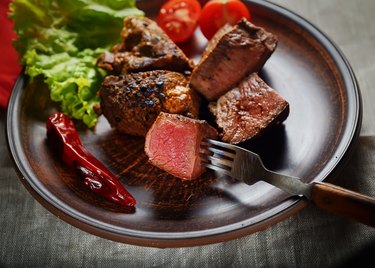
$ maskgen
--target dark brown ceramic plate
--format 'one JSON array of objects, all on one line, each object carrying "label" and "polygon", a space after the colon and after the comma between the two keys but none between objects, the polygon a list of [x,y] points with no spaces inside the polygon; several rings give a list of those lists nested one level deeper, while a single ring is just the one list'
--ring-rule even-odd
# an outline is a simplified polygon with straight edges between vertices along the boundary
[{"label": "dark brown ceramic plate", "polygon": [[[306,202],[301,198],[289,196],[283,192],[263,182],[248,186],[225,177],[218,177],[208,172],[195,181],[185,182],[168,175],[149,164],[143,151],[143,139],[119,134],[110,128],[105,118],[101,117],[95,131],[81,129],[80,134],[83,142],[92,153],[108,167],[137,199],[136,211],[129,212],[98,197],[85,189],[74,172],[65,168],[46,143],[45,120],[57,109],[49,102],[47,89],[28,85],[26,78],[21,74],[16,84],[9,105],[7,121],[7,134],[10,150],[21,176],[21,180],[34,197],[58,217],[83,230],[108,239],[145,246],[172,247],[199,245],[218,242],[236,238],[261,230],[292,215],[305,206]],[[291,113],[284,125],[276,128],[257,140],[243,145],[259,153],[268,167],[274,170],[303,178],[305,182],[322,181],[333,174],[347,157],[360,129],[361,121],[361,105],[360,94],[354,75],[344,57],[326,36],[305,20],[287,10],[265,1],[248,1],[248,5],[253,15],[253,21],[279,36],[279,46],[261,72],[261,76],[290,102]],[[183,47],[190,57],[197,59],[205,44],[205,40],[198,31],[195,38]],[[138,4],[150,16],[160,5],[160,1],[145,1]]]}]

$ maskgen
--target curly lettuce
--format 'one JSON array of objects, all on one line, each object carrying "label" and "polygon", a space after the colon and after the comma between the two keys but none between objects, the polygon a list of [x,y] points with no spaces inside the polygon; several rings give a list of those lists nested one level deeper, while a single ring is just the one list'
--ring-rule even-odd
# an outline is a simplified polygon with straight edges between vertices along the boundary
[{"label": "curly lettuce", "polygon": [[52,100],[59,103],[62,111],[73,118],[81,120],[90,128],[96,125],[98,114],[94,111],[100,100],[97,94],[106,72],[96,67],[97,58],[105,51],[120,41],[120,32],[123,26],[123,19],[127,16],[142,16],[143,12],[135,7],[135,0],[69,0],[65,1],[49,0],[14,0],[10,5],[10,16],[15,24],[14,28],[18,38],[14,44],[21,57],[21,62],[25,67],[25,73],[31,78],[42,75],[50,91],[50,96]]}]

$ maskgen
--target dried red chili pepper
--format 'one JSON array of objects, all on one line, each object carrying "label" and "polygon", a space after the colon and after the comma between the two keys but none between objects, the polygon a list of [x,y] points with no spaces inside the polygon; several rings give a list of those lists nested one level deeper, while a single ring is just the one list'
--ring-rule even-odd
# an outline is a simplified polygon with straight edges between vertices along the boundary
[{"label": "dried red chili pepper", "polygon": [[87,150],[82,144],[73,122],[69,116],[59,112],[50,116],[46,123],[48,140],[58,147],[58,150],[65,164],[77,171],[83,179],[84,184],[96,193],[120,205],[134,207],[136,202],[132,196],[104,165],[91,154]]}]

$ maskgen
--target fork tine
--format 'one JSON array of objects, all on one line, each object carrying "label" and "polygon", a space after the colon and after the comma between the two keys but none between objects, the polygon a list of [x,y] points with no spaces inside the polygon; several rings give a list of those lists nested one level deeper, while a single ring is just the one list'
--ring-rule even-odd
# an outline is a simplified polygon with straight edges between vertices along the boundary
[{"label": "fork tine", "polygon": [[[205,149],[216,154],[223,156],[230,159],[234,159],[236,151],[234,149],[227,147],[227,144],[206,138],[207,139],[204,139],[202,145],[201,143],[201,148],[202,146],[204,150]],[[216,148],[211,146],[216,146]]]},{"label": "fork tine", "polygon": [[210,169],[229,176],[232,176],[231,170],[233,165],[233,161],[235,157],[236,151],[232,149],[227,147],[225,143],[223,143],[213,140],[206,138],[202,140],[201,149],[204,151],[199,154],[202,160],[202,165]]},{"label": "fork tine", "polygon": [[207,146],[203,146],[203,149],[207,150],[214,153],[215,154],[223,156],[229,159],[234,159],[235,155],[235,154],[225,151],[222,151],[222,150]]},{"label": "fork tine", "polygon": [[200,154],[201,158],[206,159],[204,160],[209,160],[208,163],[209,163],[222,166],[226,168],[227,168],[231,169],[232,167],[233,161],[227,160],[228,159],[219,158],[215,155]]},{"label": "fork tine", "polygon": [[208,142],[206,143],[212,144],[223,149],[228,151],[231,152],[235,153],[235,148],[233,148],[233,146],[229,144],[215,140],[206,138],[202,141]]},{"label": "fork tine", "polygon": [[206,167],[212,170],[216,171],[220,173],[222,173],[229,176],[232,176],[231,172],[227,170],[217,166],[207,163],[203,163],[205,167]]}]

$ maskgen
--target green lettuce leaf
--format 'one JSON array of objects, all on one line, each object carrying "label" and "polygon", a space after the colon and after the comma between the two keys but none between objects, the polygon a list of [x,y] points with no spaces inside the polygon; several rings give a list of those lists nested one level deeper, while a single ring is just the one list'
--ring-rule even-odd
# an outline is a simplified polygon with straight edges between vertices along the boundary
[{"label": "green lettuce leaf", "polygon": [[120,41],[120,33],[123,26],[124,17],[134,15],[142,16],[143,12],[136,8],[134,0],[69,0],[65,1],[49,0],[14,0],[10,5],[10,16],[14,22],[14,28],[18,37],[14,44],[21,57],[21,63],[26,66],[25,73],[33,79],[41,74],[50,91],[50,96],[52,100],[60,103],[61,110],[73,118],[82,120],[89,127],[95,126],[98,116],[94,109],[100,103],[97,93],[106,73],[102,70],[96,67],[97,58],[107,49]]}]

